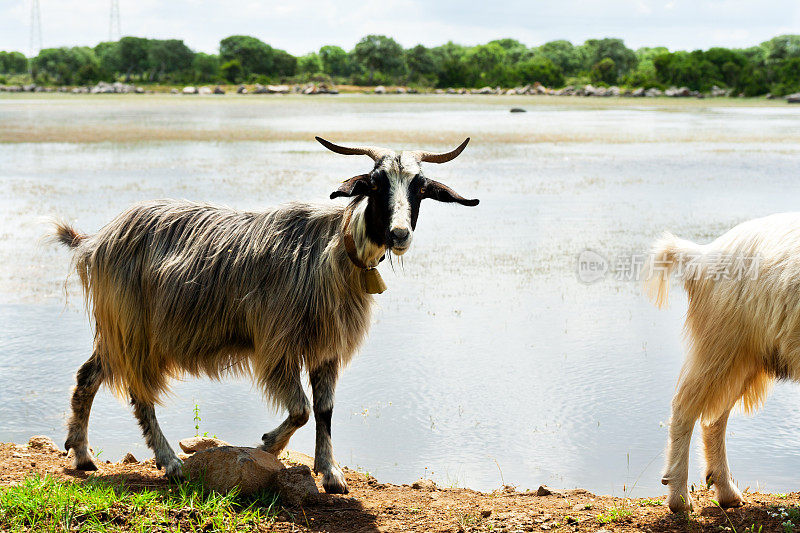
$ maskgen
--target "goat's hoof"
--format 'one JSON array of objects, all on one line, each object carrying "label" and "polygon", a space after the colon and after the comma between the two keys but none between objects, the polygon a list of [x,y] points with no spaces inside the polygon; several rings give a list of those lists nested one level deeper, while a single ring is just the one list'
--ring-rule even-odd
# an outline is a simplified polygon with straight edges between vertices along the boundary
[{"label": "goat's hoof", "polygon": [[84,459],[75,462],[74,468],[77,470],[86,471],[97,471],[98,468],[92,459],[88,458]]},{"label": "goat's hoof", "polygon": [[323,478],[323,486],[327,494],[347,494],[349,491],[344,475],[341,470],[337,469],[325,474]]},{"label": "goat's hoof", "polygon": [[165,468],[165,474],[166,478],[173,482],[179,483],[187,481],[183,471],[183,464],[179,459],[175,459],[168,464]]},{"label": "goat's hoof", "polygon": [[670,495],[667,501],[670,511],[674,513],[691,512],[693,508],[693,502],[687,491],[686,494],[675,493]]},{"label": "goat's hoof", "polygon": [[735,486],[731,486],[722,491],[717,486],[717,497],[719,505],[724,508],[730,508],[741,507],[744,503],[744,501],[741,493]]}]

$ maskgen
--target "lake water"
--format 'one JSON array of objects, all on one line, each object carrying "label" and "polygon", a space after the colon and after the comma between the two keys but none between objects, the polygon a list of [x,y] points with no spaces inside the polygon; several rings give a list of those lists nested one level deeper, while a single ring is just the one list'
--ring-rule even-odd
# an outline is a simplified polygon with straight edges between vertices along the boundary
[{"label": "lake water", "polygon": [[[340,379],[333,423],[334,446],[339,463],[370,472],[383,481],[403,483],[426,475],[443,484],[489,490],[506,483],[533,489],[540,484],[612,494],[655,495],[665,492],[659,482],[671,399],[683,354],[680,330],[687,304],[682,290],[673,291],[670,309],[658,312],[644,298],[639,284],[613,272],[593,283],[581,283],[576,272],[578,257],[587,248],[607,259],[613,271],[620,269],[665,229],[704,243],[745,219],[798,208],[800,182],[800,107],[749,101],[678,101],[475,97],[196,97],[170,96],[79,97],[0,97],[0,441],[25,442],[32,434],[48,434],[61,444],[74,372],[91,353],[92,335],[74,278],[64,287],[70,261],[69,252],[42,239],[49,217],[65,218],[91,233],[135,201],[164,197],[185,198],[253,209],[294,199],[325,199],[341,180],[370,169],[369,160],[331,154],[312,140],[319,133],[338,143],[369,142],[397,147],[447,150],[469,135],[473,142],[457,160],[426,171],[466,196],[482,199],[476,209],[425,202],[411,251],[394,268],[380,267],[390,290],[380,296],[368,341]],[[781,383],[756,417],[734,416],[729,426],[729,458],[740,487],[776,491],[797,490],[800,461],[800,389]],[[194,434],[193,406],[200,406],[200,430],[240,445],[253,445],[285,416],[269,410],[259,391],[243,380],[175,382],[174,393],[157,412],[170,443]],[[102,459],[118,460],[129,450],[138,458],[150,457],[128,406],[101,389],[92,411],[89,440]],[[313,455],[314,427],[312,422],[293,437],[290,447]],[[693,453],[690,479],[701,482],[701,463]],[[527,113],[509,114],[514,106],[526,107]]]}]

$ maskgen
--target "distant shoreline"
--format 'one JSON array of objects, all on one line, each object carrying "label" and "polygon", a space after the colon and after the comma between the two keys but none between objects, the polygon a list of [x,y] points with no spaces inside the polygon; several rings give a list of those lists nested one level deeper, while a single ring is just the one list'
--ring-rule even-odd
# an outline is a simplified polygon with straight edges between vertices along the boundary
[{"label": "distant shoreline", "polygon": [[731,100],[770,100],[789,103],[800,103],[800,93],[777,97],[770,94],[750,97],[733,95],[731,91],[715,87],[709,92],[693,91],[686,87],[671,87],[664,90],[654,87],[643,87],[595,86],[590,84],[575,86],[569,85],[559,89],[549,88],[537,83],[518,87],[449,88],[445,89],[419,88],[404,86],[368,86],[317,84],[312,83],[269,85],[256,84],[184,86],[180,85],[138,85],[119,82],[111,83],[101,82],[95,85],[0,85],[0,94],[68,94],[75,95],[86,94],[97,95],[120,94],[165,94],[189,96],[258,95],[301,95],[306,96],[352,94],[391,96],[416,95],[457,96],[473,95],[488,96],[533,96],[593,98],[625,98],[650,100],[663,98],[674,99],[712,99],[716,101]]}]

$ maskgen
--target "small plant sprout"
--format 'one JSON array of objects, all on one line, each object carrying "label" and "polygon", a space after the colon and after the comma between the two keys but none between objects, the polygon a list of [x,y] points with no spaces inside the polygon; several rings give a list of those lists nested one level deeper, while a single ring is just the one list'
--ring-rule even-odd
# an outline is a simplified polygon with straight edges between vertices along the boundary
[{"label": "small plant sprout", "polygon": [[195,436],[199,436],[200,423],[201,421],[199,404],[195,402],[193,410],[194,417],[193,417],[195,432]]}]

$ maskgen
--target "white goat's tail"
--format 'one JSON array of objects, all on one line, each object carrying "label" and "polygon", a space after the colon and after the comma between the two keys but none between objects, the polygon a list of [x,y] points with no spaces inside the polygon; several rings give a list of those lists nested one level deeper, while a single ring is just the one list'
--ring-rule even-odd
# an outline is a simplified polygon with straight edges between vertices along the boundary
[{"label": "white goat's tail", "polygon": [[687,240],[681,239],[666,231],[653,245],[645,265],[644,274],[644,287],[647,297],[659,308],[666,308],[668,301],[670,275],[680,262],[685,261],[702,253],[702,246]]}]

